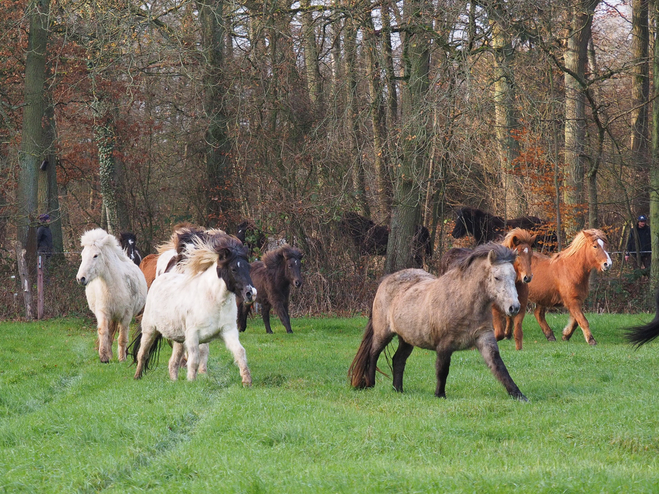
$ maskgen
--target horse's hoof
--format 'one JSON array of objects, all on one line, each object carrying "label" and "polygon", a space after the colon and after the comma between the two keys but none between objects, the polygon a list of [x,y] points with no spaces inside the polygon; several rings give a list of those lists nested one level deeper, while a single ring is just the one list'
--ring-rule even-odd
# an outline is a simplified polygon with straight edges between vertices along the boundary
[{"label": "horse's hoof", "polygon": [[591,336],[588,341],[589,345],[593,346],[597,345],[597,343],[595,339]]},{"label": "horse's hoof", "polygon": [[549,341],[556,341],[556,339],[554,335],[552,334],[553,335],[546,336],[548,342]]},{"label": "horse's hoof", "polygon": [[563,341],[569,341],[571,337],[571,335],[563,335],[562,338]]},{"label": "horse's hoof", "polygon": [[523,395],[524,394],[520,394],[520,395],[513,397],[517,400],[521,402],[525,402],[525,403],[529,402],[528,398]]},{"label": "horse's hoof", "polygon": [[109,359],[106,358],[106,359],[101,358],[100,361],[102,363],[107,364],[109,363]]},{"label": "horse's hoof", "polygon": [[266,330],[266,333],[269,334],[273,334],[273,331],[271,330]]},{"label": "horse's hoof", "polygon": [[291,334],[294,332],[291,330],[287,330],[287,333]]}]

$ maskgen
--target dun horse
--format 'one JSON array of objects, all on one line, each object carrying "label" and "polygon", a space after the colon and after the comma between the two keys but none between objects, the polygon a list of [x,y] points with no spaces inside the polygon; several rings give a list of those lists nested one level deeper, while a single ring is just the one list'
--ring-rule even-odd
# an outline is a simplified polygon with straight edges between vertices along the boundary
[{"label": "dun horse", "polygon": [[193,244],[186,244],[186,255],[176,269],[156,277],[149,292],[142,320],[142,330],[132,344],[132,356],[137,365],[134,378],[138,380],[149,367],[151,357],[158,348],[163,337],[174,341],[172,355],[169,361],[169,375],[172,380],[176,380],[184,350],[188,353],[187,380],[195,380],[199,364],[199,345],[221,337],[239,367],[243,385],[251,385],[251,378],[244,349],[240,343],[236,321],[237,316],[236,293],[249,302],[256,294],[249,274],[250,268],[247,258],[247,249],[234,237],[221,233],[215,233],[193,240]]},{"label": "dun horse", "polygon": [[554,333],[547,323],[545,316],[547,308],[564,306],[570,313],[569,320],[562,333],[562,340],[569,340],[577,326],[580,326],[587,342],[591,345],[596,345],[596,341],[591,333],[589,324],[582,311],[583,303],[589,293],[589,278],[592,270],[606,271],[611,267],[612,261],[606,249],[607,238],[601,230],[591,229],[581,231],[566,249],[549,257],[534,252],[532,268],[534,276],[529,286],[529,300],[536,304],[534,314],[548,341],[555,341]]},{"label": "dun horse", "polygon": [[393,338],[398,334],[399,346],[393,357],[393,385],[396,391],[403,392],[403,377],[406,361],[415,346],[436,351],[437,355],[436,366],[437,385],[435,393],[437,397],[446,397],[445,389],[452,353],[476,346],[492,372],[512,397],[525,401],[525,397],[511,378],[500,356],[492,325],[492,303],[504,308],[507,316],[519,313],[520,306],[515,288],[514,252],[498,244],[486,244],[476,248],[454,268],[438,278],[422,270],[408,269],[396,272],[384,278],[379,286],[373,302],[371,314],[360,346],[349,370],[352,387],[363,388],[374,386],[377,361],[380,354]]},{"label": "dun horse", "polygon": [[[528,284],[533,279],[532,264],[533,251],[532,249],[536,236],[523,229],[515,228],[508,233],[502,242],[504,246],[513,250],[517,255],[514,264],[516,275],[515,285],[520,303],[520,312],[513,317],[507,317],[498,306],[493,305],[493,319],[494,333],[497,340],[509,339],[514,335],[516,349],[521,351],[523,335],[522,325],[528,302]],[[461,248],[454,248],[447,251],[440,263],[440,273],[444,273],[469,254],[472,250]],[[506,320],[505,329],[502,320],[504,316]]]},{"label": "dun horse", "polygon": [[118,328],[118,361],[124,361],[126,356],[129,327],[132,318],[140,312],[145,304],[147,288],[143,274],[122,249],[117,238],[101,229],[94,229],[84,233],[80,239],[83,247],[81,263],[76,278],[79,283],[84,286],[89,307],[97,319],[99,343],[99,355],[101,362],[106,363],[112,358],[112,340]]},{"label": "dun horse", "polygon": [[[270,323],[270,312],[273,307],[288,333],[292,333],[290,321],[289,308],[290,287],[300,288],[303,282],[301,272],[301,262],[303,255],[299,249],[285,245],[276,250],[268,252],[261,261],[256,261],[251,264],[251,276],[257,291],[256,302],[261,304],[263,320],[267,333],[273,333]],[[245,331],[247,320],[251,307],[244,304],[242,299],[238,296],[238,326],[240,331]]]}]

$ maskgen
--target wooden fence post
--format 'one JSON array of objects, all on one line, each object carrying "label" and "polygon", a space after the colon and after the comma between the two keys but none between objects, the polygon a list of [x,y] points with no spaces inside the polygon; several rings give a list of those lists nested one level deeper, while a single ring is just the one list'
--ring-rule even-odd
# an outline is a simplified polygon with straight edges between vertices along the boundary
[{"label": "wooden fence post", "polygon": [[37,319],[40,320],[43,318],[44,310],[44,297],[43,256],[42,254],[38,254],[37,279],[37,294],[38,298],[37,305]]}]

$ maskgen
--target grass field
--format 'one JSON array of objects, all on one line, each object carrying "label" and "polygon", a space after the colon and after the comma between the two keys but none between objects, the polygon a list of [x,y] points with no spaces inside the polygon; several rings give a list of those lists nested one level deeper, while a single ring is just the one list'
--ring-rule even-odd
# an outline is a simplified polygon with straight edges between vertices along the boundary
[{"label": "grass field", "polygon": [[[404,395],[393,392],[390,379],[378,374],[376,388],[357,392],[348,387],[346,374],[365,327],[365,318],[309,318],[293,320],[294,334],[288,336],[276,321],[273,335],[266,335],[260,320],[250,321],[242,338],[254,380],[253,388],[242,388],[237,368],[220,342],[212,342],[209,373],[194,382],[169,382],[166,367],[170,347],[163,348],[159,367],[139,381],[133,381],[134,366],[124,363],[101,364],[94,350],[95,328],[90,320],[56,320],[34,323],[0,323],[0,492],[205,492],[284,493],[307,492],[659,492],[659,343],[634,351],[623,341],[621,327],[650,320],[652,315],[588,315],[598,346],[588,347],[578,329],[571,342],[546,342],[532,316],[525,319],[524,351],[516,352],[512,341],[501,342],[501,353],[512,377],[531,402],[512,401],[474,350],[454,354],[445,400],[435,399],[434,353],[416,349],[407,364]],[[561,314],[550,314],[549,321],[558,335],[567,318]],[[384,358],[379,367],[388,372]]]}]

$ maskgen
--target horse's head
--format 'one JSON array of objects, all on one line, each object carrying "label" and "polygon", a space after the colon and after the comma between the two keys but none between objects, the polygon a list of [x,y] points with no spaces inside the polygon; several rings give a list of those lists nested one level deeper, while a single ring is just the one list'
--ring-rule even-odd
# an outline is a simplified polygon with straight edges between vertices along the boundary
[{"label": "horse's head", "polygon": [[282,253],[285,265],[285,269],[286,277],[291,284],[297,288],[301,287],[303,283],[303,279],[301,273],[301,263],[303,256],[303,254],[298,248],[288,246],[284,248]]},{"label": "horse's head", "polygon": [[526,283],[530,283],[533,277],[532,268],[532,258],[533,256],[532,247],[536,240],[537,235],[531,235],[528,231],[518,228],[510,231],[506,236],[502,244],[515,252],[517,256],[514,263],[514,267],[517,274],[517,280]]},{"label": "horse's head", "polygon": [[95,229],[87,232],[81,237],[81,244],[83,248],[81,256],[81,263],[76,278],[77,282],[83,286],[87,285],[96,278],[104,271],[107,261],[108,249],[120,252],[121,248],[116,237],[109,235],[102,229]]},{"label": "horse's head", "polygon": [[590,230],[584,230],[583,233],[586,239],[586,245],[585,249],[588,254],[592,268],[596,268],[600,271],[606,271],[612,267],[612,261],[606,249],[607,247],[607,236],[600,230],[592,229]]},{"label": "horse's head", "polygon": [[486,244],[481,247],[489,247],[489,252],[487,256],[487,264],[489,268],[486,284],[488,293],[493,297],[495,305],[504,309],[506,316],[514,316],[519,312],[521,307],[515,285],[515,281],[517,276],[513,265],[516,255],[514,251],[498,244]]},{"label": "horse's head", "polygon": [[218,249],[217,273],[218,277],[224,281],[229,291],[241,297],[247,305],[251,303],[256,299],[257,290],[253,285],[250,274],[251,267],[248,258],[248,251],[243,245],[229,245]]}]

